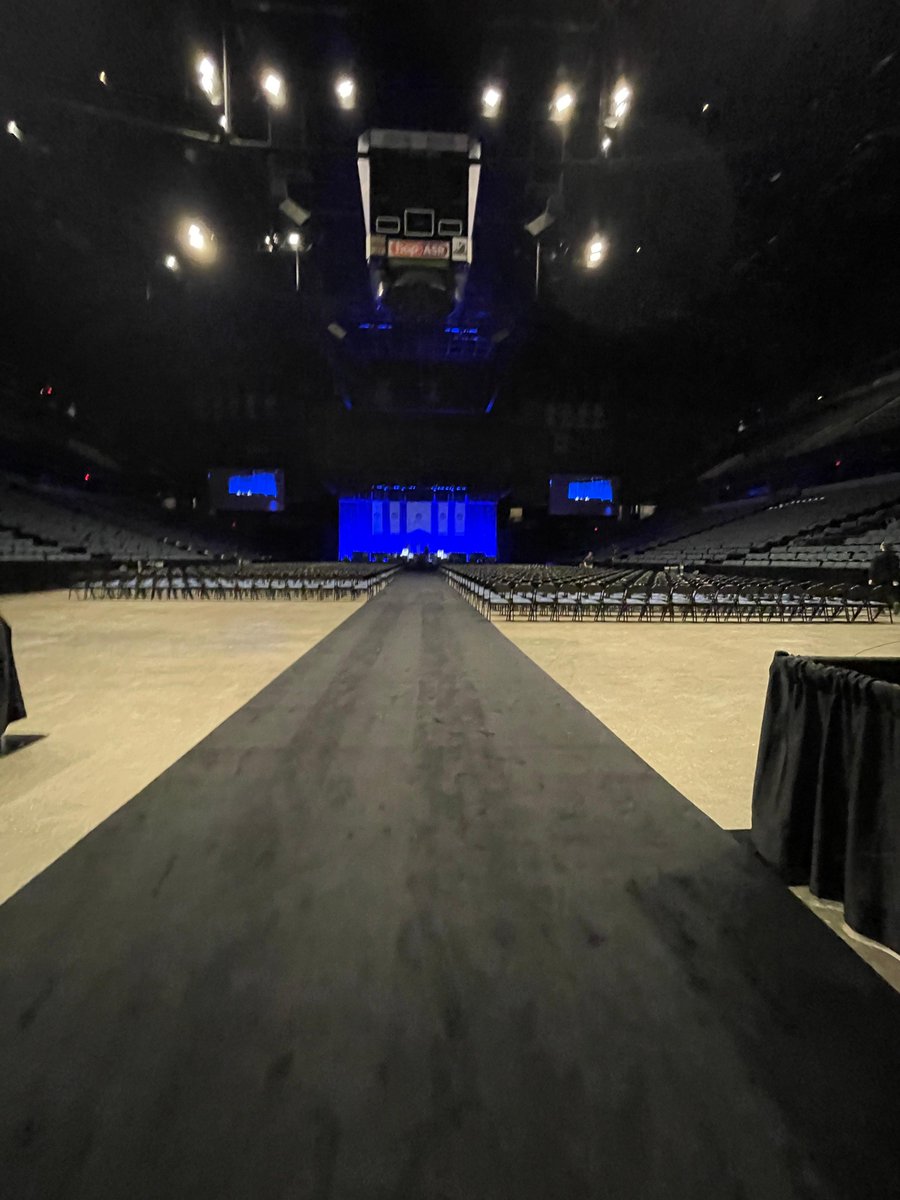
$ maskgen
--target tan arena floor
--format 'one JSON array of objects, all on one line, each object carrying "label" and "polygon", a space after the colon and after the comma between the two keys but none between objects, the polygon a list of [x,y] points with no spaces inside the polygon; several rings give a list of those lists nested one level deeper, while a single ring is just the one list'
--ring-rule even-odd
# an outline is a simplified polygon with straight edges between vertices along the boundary
[{"label": "tan arena floor", "polygon": [[[150,782],[357,609],[345,602],[306,603],[161,601],[76,601],[59,592],[0,598],[0,610],[12,626],[17,663],[29,716],[8,731],[13,735],[48,735],[0,761],[0,903]],[[497,622],[496,627],[698,807],[726,829],[742,829],[750,825],[750,798],[769,664],[775,649],[814,654],[900,656],[900,625],[690,625]],[[861,954],[900,989],[900,962],[863,946]],[[839,930],[840,912],[813,902],[820,916]]]},{"label": "tan arena floor", "polygon": [[[873,624],[697,624],[500,622],[496,627],[701,810],[726,829],[746,829],[750,827],[752,786],[769,669],[775,650],[836,657],[871,656],[900,657],[900,627],[883,620]],[[844,939],[900,991],[900,959],[886,951]],[[816,900],[805,888],[796,891],[835,930],[841,933],[841,908]]]},{"label": "tan arena floor", "polygon": [[346,602],[77,601],[60,592],[0,597],[0,611],[13,629],[14,651],[28,717],[9,728],[9,735],[41,734],[47,737],[0,759],[0,904],[155,778],[352,613],[359,604]]},{"label": "tan arena floor", "polygon": [[728,830],[750,827],[752,786],[770,663],[776,650],[827,656],[900,657],[900,624],[701,624],[496,622],[496,627],[707,815]]}]

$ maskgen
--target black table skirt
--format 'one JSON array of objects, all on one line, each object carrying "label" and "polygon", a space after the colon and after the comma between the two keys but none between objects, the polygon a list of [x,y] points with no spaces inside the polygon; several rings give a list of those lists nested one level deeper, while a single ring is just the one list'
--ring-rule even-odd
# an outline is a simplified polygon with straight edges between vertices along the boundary
[{"label": "black table skirt", "polygon": [[23,718],[27,715],[20,688],[13,655],[11,630],[8,624],[0,618],[0,737],[4,733],[10,723]]},{"label": "black table skirt", "polygon": [[771,666],[754,786],[752,836],[757,850],[792,885],[808,884],[815,896],[844,902],[846,922],[855,930],[900,952],[900,659],[832,659],[801,657],[778,652]]}]

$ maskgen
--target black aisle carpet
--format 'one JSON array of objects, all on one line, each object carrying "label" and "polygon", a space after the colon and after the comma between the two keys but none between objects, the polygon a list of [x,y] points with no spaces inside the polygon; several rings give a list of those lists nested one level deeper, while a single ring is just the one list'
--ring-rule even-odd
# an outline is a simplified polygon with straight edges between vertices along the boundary
[{"label": "black aisle carpet", "polygon": [[402,579],[352,617],[120,811],[0,909],[0,1195],[11,1200],[272,1200],[784,1200],[900,1197],[900,1000],[729,835],[717,829],[437,578]]}]

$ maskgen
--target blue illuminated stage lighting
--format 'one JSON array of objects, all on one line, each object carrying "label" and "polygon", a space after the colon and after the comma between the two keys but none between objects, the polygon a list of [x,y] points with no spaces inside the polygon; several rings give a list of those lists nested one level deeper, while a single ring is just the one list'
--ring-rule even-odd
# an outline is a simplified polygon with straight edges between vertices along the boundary
[{"label": "blue illuminated stage lighting", "polygon": [[342,497],[339,502],[339,556],[343,559],[362,554],[377,556],[400,556],[405,551],[412,555],[421,554],[427,549],[431,554],[497,557],[497,504],[495,500],[469,499],[464,489],[449,487],[422,489],[406,489],[399,485],[386,485],[375,489],[368,496]]}]

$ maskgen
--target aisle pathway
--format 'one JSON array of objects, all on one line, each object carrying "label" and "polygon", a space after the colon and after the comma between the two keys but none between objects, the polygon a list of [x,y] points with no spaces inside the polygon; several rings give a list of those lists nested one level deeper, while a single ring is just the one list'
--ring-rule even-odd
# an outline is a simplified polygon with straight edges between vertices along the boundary
[{"label": "aisle pathway", "polygon": [[894,1108],[900,1068],[900,999],[737,844],[678,794],[438,579],[403,578],[349,619],[141,793],[0,909],[0,1194],[22,1200],[202,1200],[551,1200],[865,1200],[898,1196],[900,1157]]}]

